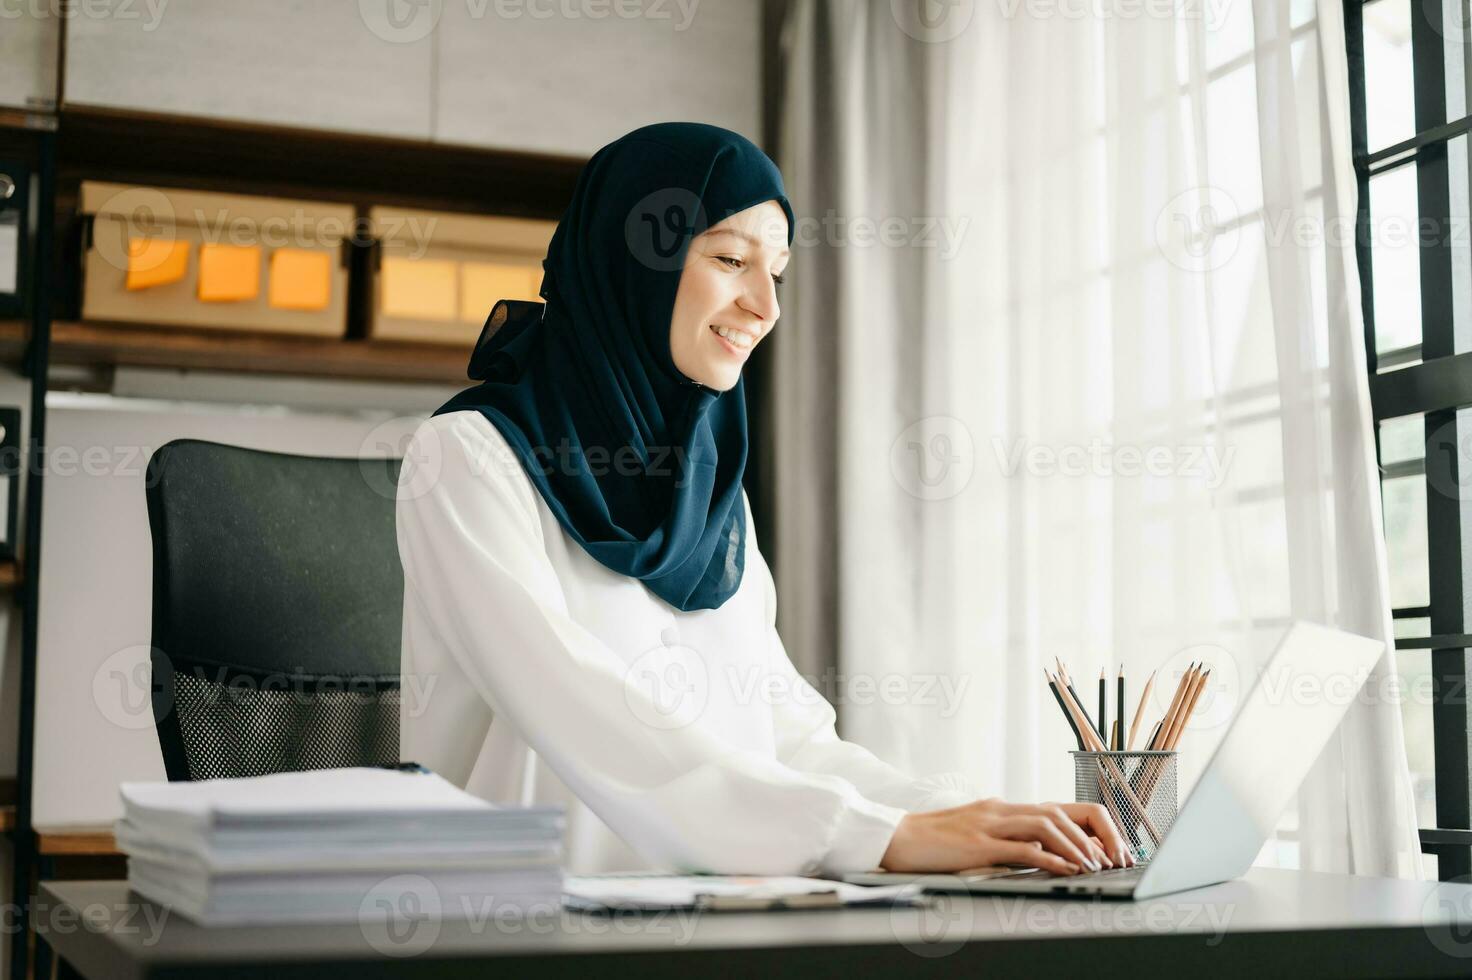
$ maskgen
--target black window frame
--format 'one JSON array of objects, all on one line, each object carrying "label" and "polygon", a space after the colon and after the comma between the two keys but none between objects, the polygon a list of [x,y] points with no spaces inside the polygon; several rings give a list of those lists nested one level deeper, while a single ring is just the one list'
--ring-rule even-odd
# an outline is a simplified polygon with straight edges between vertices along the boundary
[{"label": "black window frame", "polygon": [[[1357,182],[1356,249],[1377,454],[1380,459],[1380,422],[1410,415],[1423,415],[1428,544],[1429,606],[1394,609],[1395,619],[1430,618],[1430,636],[1396,639],[1397,650],[1430,650],[1437,827],[1419,829],[1422,851],[1436,855],[1441,880],[1465,879],[1472,871],[1472,753],[1469,749],[1468,676],[1470,581],[1464,581],[1462,500],[1441,488],[1459,485],[1458,410],[1472,406],[1472,353],[1456,353],[1454,336],[1453,273],[1449,143],[1472,130],[1472,115],[1448,122],[1445,68],[1444,5],[1440,0],[1344,0],[1353,157]],[[1369,182],[1375,176],[1405,165],[1416,167],[1422,343],[1387,352],[1376,352]],[[1363,8],[1375,3],[1407,3],[1410,9],[1416,135],[1392,146],[1372,150],[1367,144]],[[1404,464],[1386,465],[1381,461],[1381,477],[1403,475]]]}]

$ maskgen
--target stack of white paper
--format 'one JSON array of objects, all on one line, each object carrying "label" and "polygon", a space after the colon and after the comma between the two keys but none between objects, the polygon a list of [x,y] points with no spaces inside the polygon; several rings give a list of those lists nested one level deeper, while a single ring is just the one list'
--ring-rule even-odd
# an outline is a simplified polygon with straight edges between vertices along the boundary
[{"label": "stack of white paper", "polygon": [[562,889],[561,844],[564,816],[562,807],[502,807],[483,801],[424,769],[351,768],[274,774],[260,777],[172,783],[124,783],[121,788],[124,815],[116,824],[117,845],[128,857],[128,881],[134,891],[205,924],[342,921],[406,914],[467,918],[558,908]]}]

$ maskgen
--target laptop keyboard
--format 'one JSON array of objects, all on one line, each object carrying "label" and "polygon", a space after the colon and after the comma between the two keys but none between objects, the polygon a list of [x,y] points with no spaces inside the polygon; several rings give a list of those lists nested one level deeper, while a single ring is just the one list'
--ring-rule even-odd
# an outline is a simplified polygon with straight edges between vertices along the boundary
[{"label": "laptop keyboard", "polygon": [[1143,873],[1147,865],[1138,864],[1130,867],[1106,869],[1100,871],[1072,876],[1067,876],[1074,879],[1095,880],[1106,878],[1113,879],[1136,877]]},{"label": "laptop keyboard", "polygon": [[1032,877],[1042,880],[1092,881],[1103,879],[1117,880],[1140,876],[1146,868],[1147,864],[1138,864],[1130,867],[1105,869],[1095,872],[1087,872],[1074,875],[1058,875],[1039,869],[1021,869],[1017,872],[1007,875],[1008,878]]}]

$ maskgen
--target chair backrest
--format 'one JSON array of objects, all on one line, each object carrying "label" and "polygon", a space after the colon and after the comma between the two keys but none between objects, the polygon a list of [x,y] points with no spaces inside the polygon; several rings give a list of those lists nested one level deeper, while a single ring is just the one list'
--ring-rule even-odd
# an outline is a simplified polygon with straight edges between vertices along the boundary
[{"label": "chair backrest", "polygon": [[154,715],[168,778],[173,781],[260,775],[275,772],[399,762],[399,684],[403,583],[394,530],[394,495],[400,464],[398,459],[321,458],[260,451],[196,440],[175,440],[159,448],[148,461],[146,493],[153,548],[152,650]]}]

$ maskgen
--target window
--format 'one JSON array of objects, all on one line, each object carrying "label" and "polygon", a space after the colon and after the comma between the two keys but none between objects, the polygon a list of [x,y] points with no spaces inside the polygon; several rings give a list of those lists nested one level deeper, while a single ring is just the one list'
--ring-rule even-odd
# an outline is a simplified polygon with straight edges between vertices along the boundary
[{"label": "window", "polygon": [[1469,767],[1468,662],[1472,548],[1464,546],[1472,530],[1472,264],[1468,233],[1469,167],[1468,22],[1464,0],[1345,0],[1353,150],[1359,194],[1356,239],[1396,631],[1405,698],[1403,715],[1424,851],[1441,880],[1472,874],[1472,771]]}]

